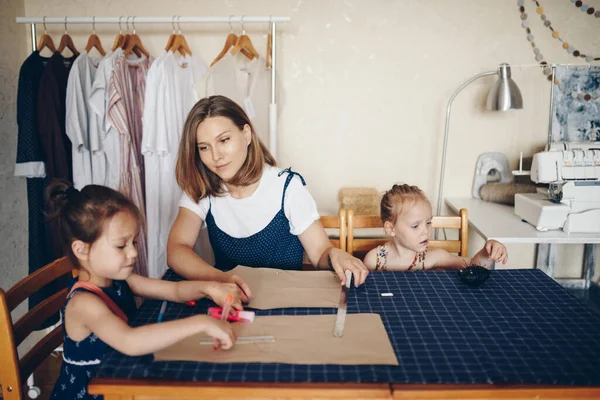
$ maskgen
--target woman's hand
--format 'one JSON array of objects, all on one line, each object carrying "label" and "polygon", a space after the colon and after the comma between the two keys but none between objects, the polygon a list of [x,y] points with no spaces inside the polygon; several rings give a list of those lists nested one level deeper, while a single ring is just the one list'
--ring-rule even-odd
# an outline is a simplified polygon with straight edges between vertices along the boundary
[{"label": "woman's hand", "polygon": [[334,247],[329,251],[328,258],[329,266],[334,270],[340,279],[343,286],[346,282],[345,270],[352,271],[355,288],[364,283],[369,272],[362,261],[346,252]]},{"label": "woman's hand", "polygon": [[211,286],[207,290],[207,296],[222,308],[225,304],[228,295],[232,295],[232,302],[231,304],[232,310],[243,310],[242,302],[247,302],[248,298],[236,283],[230,283],[212,282]]},{"label": "woman's hand", "polygon": [[204,326],[203,332],[212,338],[217,340],[221,349],[226,350],[232,348],[236,340],[236,336],[230,324],[226,321],[219,320],[206,315],[199,315],[198,317]]},{"label": "woman's hand", "polygon": [[507,254],[507,250],[505,246],[501,243],[495,240],[488,240],[485,245],[485,250],[487,251],[488,257],[491,261],[497,262],[501,262],[506,265],[508,255]]}]

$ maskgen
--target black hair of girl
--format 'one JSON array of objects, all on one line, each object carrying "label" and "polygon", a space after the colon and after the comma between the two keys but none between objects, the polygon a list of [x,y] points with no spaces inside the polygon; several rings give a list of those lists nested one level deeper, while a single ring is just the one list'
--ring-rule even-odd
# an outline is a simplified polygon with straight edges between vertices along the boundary
[{"label": "black hair of girl", "polygon": [[113,216],[120,212],[128,212],[135,217],[139,224],[143,223],[143,218],[136,205],[129,199],[119,192],[108,187],[97,185],[87,185],[80,191],[74,188],[71,183],[64,180],[54,180],[48,186],[46,192],[48,207],[47,218],[56,222],[64,251],[76,267],[79,267],[79,263],[71,248],[72,243],[77,240],[92,245],[101,235],[105,226]]}]

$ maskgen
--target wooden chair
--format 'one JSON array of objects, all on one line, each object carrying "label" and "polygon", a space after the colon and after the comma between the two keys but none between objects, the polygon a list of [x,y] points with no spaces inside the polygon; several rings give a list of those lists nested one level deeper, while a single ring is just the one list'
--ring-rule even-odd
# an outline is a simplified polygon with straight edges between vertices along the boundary
[{"label": "wooden chair", "polygon": [[[383,228],[380,216],[372,215],[354,215],[353,210],[347,210],[348,225],[347,248],[348,253],[357,257],[363,259],[367,252],[379,245],[381,245],[390,240],[382,235],[378,235],[374,237],[362,238],[355,237],[355,229],[368,228]],[[442,248],[451,253],[456,253],[462,257],[468,257],[468,214],[466,209],[461,209],[458,216],[435,216],[432,220],[432,228],[454,229],[458,229],[458,240],[432,240],[428,243],[430,248]]]},{"label": "wooden chair", "polygon": [[331,243],[336,247],[342,250],[346,251],[347,247],[347,213],[345,209],[341,209],[338,216],[321,216],[320,221],[322,225],[325,229],[339,229],[339,239],[332,238]]},{"label": "wooden chair", "polygon": [[[2,357],[0,364],[0,380],[4,400],[20,400],[26,398],[23,393],[23,384],[32,373],[63,341],[63,332],[60,324],[45,336],[19,361],[16,347],[46,320],[60,310],[64,304],[67,294],[66,276],[72,272],[73,266],[69,260],[63,257],[45,266],[17,283],[6,292],[0,288],[0,353]],[[65,284],[61,290],[49,297],[29,311],[15,323],[12,322],[11,312],[21,303],[49,283],[59,279],[64,280]]]},{"label": "wooden chair", "polygon": [[[338,238],[329,238],[333,246],[342,250],[346,252],[347,246],[347,213],[345,209],[341,209],[338,216],[321,216],[320,221],[324,229],[338,229],[339,233]],[[308,259],[305,252],[303,263],[303,270],[314,270],[314,268]]]}]

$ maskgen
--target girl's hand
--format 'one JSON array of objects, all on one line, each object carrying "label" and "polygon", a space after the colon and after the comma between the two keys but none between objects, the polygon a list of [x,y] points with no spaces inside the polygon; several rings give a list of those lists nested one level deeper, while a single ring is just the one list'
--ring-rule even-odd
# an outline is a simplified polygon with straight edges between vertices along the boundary
[{"label": "girl's hand", "polygon": [[329,266],[334,270],[340,279],[343,286],[346,282],[345,271],[348,270],[352,271],[355,288],[364,283],[369,272],[363,263],[357,258],[352,256],[346,252],[336,248],[331,248],[331,249],[328,255]]},{"label": "girl's hand", "polygon": [[240,276],[234,274],[229,277],[229,283],[232,283],[238,286],[239,290],[240,288],[242,292],[242,301],[246,303],[249,303],[254,297],[249,286],[248,285]]},{"label": "girl's hand", "polygon": [[236,336],[230,324],[226,321],[219,320],[209,316],[203,315],[196,316],[205,327],[203,331],[209,336],[214,339],[218,340],[220,348],[226,350],[232,348],[236,340]]},{"label": "girl's hand", "polygon": [[505,246],[501,243],[495,240],[488,240],[484,247],[488,254],[489,259],[495,262],[501,262],[506,265],[507,259],[507,250]]},{"label": "girl's hand", "polygon": [[232,310],[243,310],[242,302],[247,302],[247,297],[237,284],[233,283],[229,283],[213,282],[207,292],[208,297],[221,307],[225,306],[226,299],[228,295],[232,295],[232,302],[231,304]]}]

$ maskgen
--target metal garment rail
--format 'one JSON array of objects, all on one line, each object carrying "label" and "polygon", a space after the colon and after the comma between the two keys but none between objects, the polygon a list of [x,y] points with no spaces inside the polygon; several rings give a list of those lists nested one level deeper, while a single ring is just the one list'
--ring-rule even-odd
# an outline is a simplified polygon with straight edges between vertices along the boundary
[{"label": "metal garment rail", "polygon": [[269,141],[268,146],[273,156],[277,158],[277,126],[276,83],[276,67],[277,63],[276,52],[277,45],[276,34],[276,23],[286,23],[291,21],[291,17],[273,16],[231,16],[213,17],[175,16],[167,17],[140,17],[134,16],[104,17],[17,17],[15,21],[19,24],[30,24],[30,28],[32,51],[36,50],[37,37],[36,30],[36,24],[81,24],[119,24],[119,22],[130,22],[134,24],[155,24],[159,23],[170,24],[174,22],[181,23],[269,23],[271,36],[271,92],[269,108]]}]

